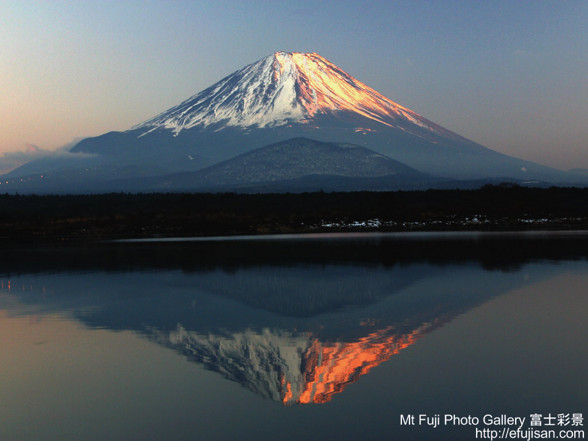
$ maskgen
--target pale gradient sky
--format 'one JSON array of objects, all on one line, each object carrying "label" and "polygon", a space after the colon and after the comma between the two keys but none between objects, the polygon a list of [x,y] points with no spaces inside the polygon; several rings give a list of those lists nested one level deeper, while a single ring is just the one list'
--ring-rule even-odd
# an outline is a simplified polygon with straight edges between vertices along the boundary
[{"label": "pale gradient sky", "polygon": [[588,167],[588,1],[495,0],[465,1],[256,1],[132,1],[82,0],[60,1],[0,0],[0,153],[24,150],[27,142],[45,149],[55,149],[79,137],[95,136],[113,130],[124,130],[161,112],[209,86],[234,71],[276,51],[316,52],[379,92],[439,124],[485,146],[507,154],[561,168]]}]

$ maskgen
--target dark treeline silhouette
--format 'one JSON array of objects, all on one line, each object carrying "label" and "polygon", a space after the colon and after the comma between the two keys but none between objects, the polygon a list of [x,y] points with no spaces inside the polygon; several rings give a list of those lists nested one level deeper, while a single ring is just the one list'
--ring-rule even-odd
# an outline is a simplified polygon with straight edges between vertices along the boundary
[{"label": "dark treeline silhouette", "polygon": [[0,240],[7,242],[39,242],[90,240],[115,238],[224,235],[302,232],[362,228],[356,222],[377,219],[383,222],[374,228],[386,231],[413,229],[499,229],[544,227],[565,228],[585,228],[588,224],[588,188],[531,188],[508,185],[482,187],[477,190],[432,190],[424,191],[313,193],[289,194],[239,194],[235,193],[213,194],[133,194],[117,193],[97,195],[38,196],[32,195],[0,195]]}]

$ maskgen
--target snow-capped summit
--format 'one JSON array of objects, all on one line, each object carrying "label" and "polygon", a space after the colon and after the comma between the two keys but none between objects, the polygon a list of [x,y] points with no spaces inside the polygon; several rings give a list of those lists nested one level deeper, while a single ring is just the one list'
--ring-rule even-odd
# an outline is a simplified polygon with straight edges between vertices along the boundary
[{"label": "snow-capped summit", "polygon": [[553,175],[552,170],[527,162],[505,156],[486,148],[432,122],[415,112],[387,98],[316,53],[276,52],[240,69],[174,107],[124,132],[111,132],[98,137],[85,139],[71,150],[75,153],[86,153],[114,159],[118,165],[125,163],[125,175],[132,171],[135,175],[150,176],[199,170],[265,146],[291,139],[302,137],[323,142],[347,143],[362,146],[401,162],[419,171],[442,177],[477,179],[496,176],[523,179],[538,179]]},{"label": "snow-capped summit", "polygon": [[142,130],[142,135],[159,128],[171,129],[176,135],[183,130],[199,126],[204,128],[214,124],[228,126],[265,128],[280,126],[290,123],[310,123],[313,117],[323,114],[333,114],[345,111],[355,113],[392,128],[408,122],[429,130],[448,134],[445,130],[412,111],[392,101],[356,79],[316,53],[276,52],[231,74],[217,83],[180,104],[153,118],[134,127]]}]

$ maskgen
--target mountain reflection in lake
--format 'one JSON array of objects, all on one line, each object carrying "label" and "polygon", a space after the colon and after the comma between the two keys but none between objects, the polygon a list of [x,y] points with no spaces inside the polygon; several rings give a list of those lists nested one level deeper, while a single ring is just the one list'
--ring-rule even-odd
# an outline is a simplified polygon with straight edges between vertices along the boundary
[{"label": "mountain reflection in lake", "polygon": [[115,243],[90,246],[7,250],[0,259],[1,402],[0,440],[149,439],[279,439],[475,439],[474,427],[401,427],[399,415],[452,413],[482,416],[489,412],[529,418],[530,413],[584,412],[586,408],[586,326],[588,267],[588,235],[573,233],[384,235],[317,236],[140,243]]}]

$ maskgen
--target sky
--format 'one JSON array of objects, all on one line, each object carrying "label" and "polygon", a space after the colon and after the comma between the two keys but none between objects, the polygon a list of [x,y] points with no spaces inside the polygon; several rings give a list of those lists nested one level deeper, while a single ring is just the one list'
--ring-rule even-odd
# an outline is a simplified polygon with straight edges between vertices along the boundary
[{"label": "sky", "polygon": [[84,137],[95,136],[114,130],[125,130],[172,107],[237,70],[276,51],[315,52],[390,99],[463,136],[499,152],[563,169],[588,168],[588,0],[459,0],[354,1],[170,0],[78,0],[62,1],[0,0],[0,160],[17,162],[69,144]]}]

